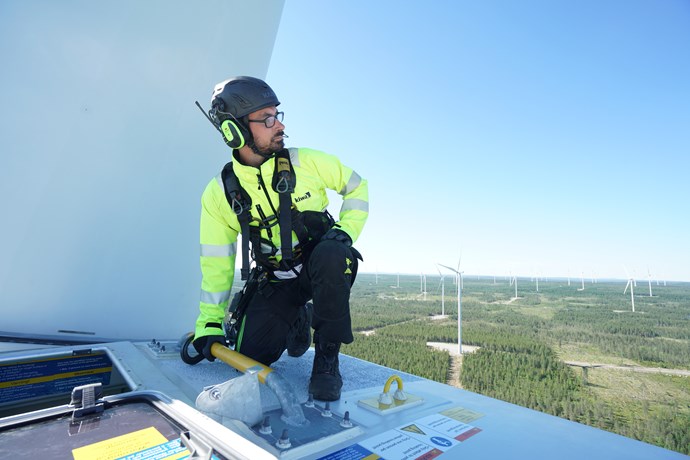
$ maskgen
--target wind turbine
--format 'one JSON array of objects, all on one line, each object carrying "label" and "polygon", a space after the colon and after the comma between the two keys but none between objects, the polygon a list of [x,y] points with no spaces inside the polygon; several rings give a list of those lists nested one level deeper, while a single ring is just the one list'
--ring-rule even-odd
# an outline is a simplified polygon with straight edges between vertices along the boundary
[{"label": "wind turbine", "polygon": [[636,287],[636,283],[634,277],[634,270],[633,272],[633,276],[630,276],[630,274],[624,264],[623,267],[628,277],[628,280],[626,286],[624,290],[624,295],[627,291],[628,287],[630,288],[631,296],[632,313],[633,312],[635,312],[634,299],[634,289],[632,288]]},{"label": "wind turbine", "polygon": [[634,297],[633,286],[634,288],[634,282],[633,278],[629,278],[624,291],[624,295],[627,291],[628,287],[630,287],[631,295],[632,312],[635,312]]},{"label": "wind turbine", "polygon": [[[462,290],[463,286],[462,279],[462,273],[459,269],[457,270],[447,266],[441,264],[441,266],[454,272],[459,279],[457,294],[458,321],[458,352],[460,357],[462,357],[462,313]],[[458,265],[459,268],[460,262],[459,260]]]},{"label": "wind turbine", "polygon": [[581,288],[578,288],[578,291],[583,291],[585,289],[584,282],[584,274],[585,273],[581,272]]}]

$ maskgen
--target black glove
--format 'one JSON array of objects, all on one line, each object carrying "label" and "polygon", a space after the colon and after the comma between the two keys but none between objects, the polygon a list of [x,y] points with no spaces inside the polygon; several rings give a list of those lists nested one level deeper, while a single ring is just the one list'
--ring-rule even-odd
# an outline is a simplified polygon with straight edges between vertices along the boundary
[{"label": "black glove", "polygon": [[336,227],[333,227],[327,231],[321,239],[321,241],[328,240],[335,240],[340,242],[351,248],[352,241],[349,235],[345,232],[341,230]]},{"label": "black glove", "polygon": [[192,344],[197,352],[202,355],[208,360],[212,362],[216,359],[211,352],[211,348],[214,343],[219,343],[224,346],[227,346],[226,338],[222,335],[212,335],[208,336],[203,336],[195,339]]}]

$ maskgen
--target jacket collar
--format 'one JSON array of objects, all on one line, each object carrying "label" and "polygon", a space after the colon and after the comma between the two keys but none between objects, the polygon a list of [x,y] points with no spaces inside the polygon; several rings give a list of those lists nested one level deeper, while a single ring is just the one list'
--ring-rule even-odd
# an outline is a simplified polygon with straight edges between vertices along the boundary
[{"label": "jacket collar", "polygon": [[258,167],[245,165],[240,162],[237,154],[233,151],[233,170],[237,176],[242,181],[254,181],[259,171],[263,177],[272,177],[275,166],[274,156],[268,159]]}]

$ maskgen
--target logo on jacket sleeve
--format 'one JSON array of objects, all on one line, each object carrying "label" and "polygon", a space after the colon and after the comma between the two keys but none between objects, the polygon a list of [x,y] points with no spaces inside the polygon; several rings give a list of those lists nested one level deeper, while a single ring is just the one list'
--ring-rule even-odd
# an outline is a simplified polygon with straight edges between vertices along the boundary
[{"label": "logo on jacket sleeve", "polygon": [[299,202],[307,199],[311,197],[311,195],[309,191],[307,191],[303,196],[297,197],[295,198],[295,202]]}]

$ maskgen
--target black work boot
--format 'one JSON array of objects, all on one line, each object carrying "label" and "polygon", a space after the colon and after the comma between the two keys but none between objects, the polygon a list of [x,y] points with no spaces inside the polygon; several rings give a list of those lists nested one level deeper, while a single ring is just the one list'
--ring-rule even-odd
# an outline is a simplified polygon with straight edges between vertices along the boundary
[{"label": "black work boot", "polygon": [[303,355],[311,345],[311,333],[312,311],[313,307],[311,303],[307,303],[303,308],[301,306],[297,319],[291,328],[286,339],[288,355],[292,357],[299,357]]},{"label": "black work boot", "polygon": [[342,379],[339,370],[339,361],[338,356],[340,347],[340,343],[317,343],[315,347],[315,354],[309,388],[309,393],[313,395],[314,399],[325,401],[334,401],[340,398],[342,383]]}]

